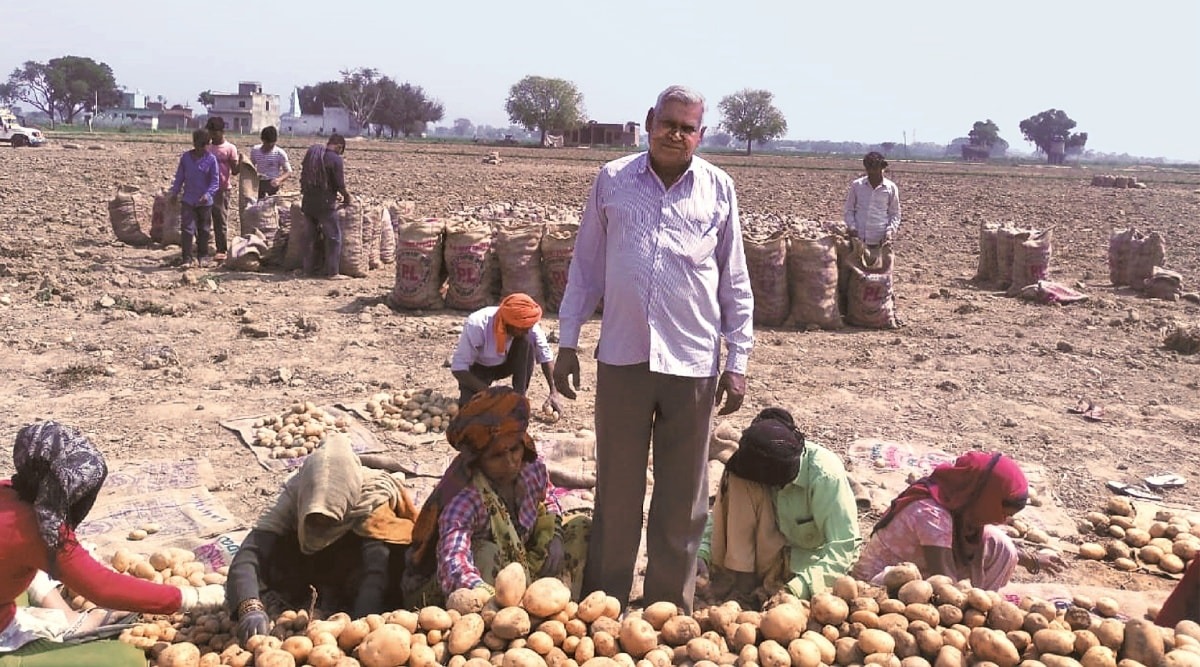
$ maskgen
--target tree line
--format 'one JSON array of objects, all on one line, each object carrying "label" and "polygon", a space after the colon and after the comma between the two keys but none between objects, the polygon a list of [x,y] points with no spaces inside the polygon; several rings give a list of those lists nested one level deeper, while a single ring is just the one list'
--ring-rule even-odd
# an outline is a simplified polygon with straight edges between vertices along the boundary
[{"label": "tree line", "polygon": [[[297,89],[302,114],[320,114],[326,106],[344,107],[356,124],[380,137],[385,130],[393,137],[424,133],[426,125],[444,120],[444,105],[418,85],[400,81],[371,66],[340,70],[340,79],[319,82]],[[101,108],[119,105],[122,94],[109,65],[86,57],[67,55],[44,62],[28,61],[13,70],[0,88],[0,103],[24,102],[49,116],[52,127],[56,120],[71,124],[81,112],[95,113]],[[539,135],[544,144],[547,134],[565,132],[587,123],[583,93],[569,80],[530,75],[511,85],[504,107],[511,122]],[[746,152],[787,135],[788,123],[769,90],[746,88],[722,97],[717,106],[721,116],[714,138],[725,145],[734,140],[745,144]],[[1077,123],[1061,110],[1052,108],[1020,121],[1018,128],[1025,140],[1047,155],[1052,162],[1066,154],[1082,152],[1088,139],[1087,132],[1074,132]],[[994,120],[976,121],[966,136],[951,143],[962,147],[963,158],[987,157],[996,146],[1007,147]],[[454,136],[468,136],[474,128],[469,119],[457,118],[453,125]],[[206,89],[196,99],[207,108],[213,104],[213,93]]]}]

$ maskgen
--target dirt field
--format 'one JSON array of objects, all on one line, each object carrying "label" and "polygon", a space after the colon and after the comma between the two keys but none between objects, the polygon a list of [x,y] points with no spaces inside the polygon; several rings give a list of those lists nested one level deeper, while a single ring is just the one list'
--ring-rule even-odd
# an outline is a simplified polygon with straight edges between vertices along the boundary
[{"label": "dirt field", "polygon": [[[1165,235],[1169,267],[1182,273],[1188,291],[1200,283],[1200,173],[1163,169],[1136,171],[1148,190],[1090,188],[1091,169],[894,162],[888,174],[900,187],[905,216],[896,247],[898,309],[907,326],[895,331],[806,332],[759,329],[751,359],[747,403],[733,421],[740,428],[762,407],[779,404],[793,411],[809,437],[842,452],[857,436],[923,443],[958,453],[977,446],[1046,465],[1053,474],[1057,502],[1078,518],[1104,501],[1106,479],[1131,481],[1153,473],[1177,472],[1189,481],[1167,499],[1200,508],[1200,355],[1186,356],[1163,348],[1164,333],[1171,325],[1196,323],[1200,309],[1191,303],[1152,301],[1109,285],[1106,258],[1109,232],[1131,225]],[[281,411],[296,400],[359,401],[383,387],[432,387],[451,393],[455,385],[444,363],[452,351],[463,312],[393,312],[383,303],[394,277],[389,266],[361,279],[333,283],[280,273],[181,272],[166,265],[179,248],[132,249],[114,241],[105,206],[121,182],[156,191],[168,185],[184,141],[121,140],[117,135],[80,140],[106,150],[0,150],[0,432],[5,439],[30,420],[53,417],[93,433],[111,461],[207,455],[224,480],[216,495],[248,522],[272,501],[283,476],[264,471],[218,420]],[[598,166],[619,153],[583,150],[502,149],[503,165],[480,164],[486,147],[351,142],[346,155],[348,187],[354,195],[415,198],[421,215],[443,215],[466,205],[515,200],[581,206]],[[846,185],[859,172],[856,160],[723,156],[711,158],[733,175],[743,212],[794,214],[820,220],[839,219]],[[1082,288],[1092,299],[1066,308],[1031,305],[974,287],[978,226],[984,220],[1055,229],[1052,279]],[[1061,580],[1142,590],[1170,588],[1171,582],[1144,574],[1121,574],[1102,565],[1078,562]],[[594,365],[584,365],[585,391],[555,428],[591,426]],[[1104,407],[1107,419],[1096,424],[1065,411],[1083,396]],[[599,325],[585,326],[583,358],[589,358]],[[297,168],[304,145],[284,142]],[[530,397],[540,406],[546,387],[537,379]],[[0,455],[0,475],[12,469],[8,447]],[[288,385],[278,381],[281,367],[295,376]],[[249,138],[233,137],[247,151]]]}]

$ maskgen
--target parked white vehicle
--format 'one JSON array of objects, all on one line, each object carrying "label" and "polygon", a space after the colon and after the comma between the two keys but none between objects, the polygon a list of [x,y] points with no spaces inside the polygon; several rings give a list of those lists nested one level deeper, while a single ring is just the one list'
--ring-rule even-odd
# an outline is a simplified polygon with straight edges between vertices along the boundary
[{"label": "parked white vehicle", "polygon": [[47,140],[44,134],[39,129],[24,127],[16,116],[8,108],[0,107],[0,143],[8,143],[14,147],[37,146],[44,144]]}]

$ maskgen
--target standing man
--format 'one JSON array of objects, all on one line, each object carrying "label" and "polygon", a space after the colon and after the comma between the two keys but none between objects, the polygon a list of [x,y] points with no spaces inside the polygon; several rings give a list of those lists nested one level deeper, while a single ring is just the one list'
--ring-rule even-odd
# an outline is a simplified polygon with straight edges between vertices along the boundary
[{"label": "standing man", "polygon": [[278,135],[277,127],[267,126],[260,133],[261,144],[251,148],[251,161],[258,173],[259,179],[258,199],[277,194],[283,182],[292,176],[292,169],[286,152],[277,145]]},{"label": "standing man", "polygon": [[523,293],[513,293],[501,300],[499,306],[490,306],[477,310],[466,318],[458,344],[451,361],[451,372],[458,382],[460,391],[459,406],[465,405],[475,394],[488,388],[493,382],[512,376],[512,388],[522,395],[526,394],[532,377],[535,361],[540,364],[549,389],[549,396],[543,406],[543,412],[562,413],[553,379],[554,367],[552,353],[546,336],[539,324],[543,311],[535,300]]},{"label": "standing man", "polygon": [[862,160],[867,175],[852,181],[847,195],[844,208],[844,220],[850,236],[860,238],[865,245],[874,247],[893,240],[901,221],[901,213],[898,186],[882,174],[889,164],[881,153],[869,152]]},{"label": "standing man", "polygon": [[230,202],[230,176],[238,171],[239,156],[236,147],[224,138],[225,122],[220,116],[209,118],[206,125],[211,137],[211,143],[208,148],[209,152],[215,156],[218,164],[220,180],[219,189],[212,206],[212,216],[216,253],[213,259],[218,263],[224,261],[228,252],[227,229],[228,214]]},{"label": "standing man", "polygon": [[[597,474],[596,508],[584,581],[584,592],[602,590],[627,604],[639,545],[649,449],[653,443],[655,483],[648,519],[644,604],[667,600],[691,612],[698,550],[708,509],[707,456],[713,406],[725,400],[719,414],[729,414],[740,408],[746,391],[745,373],[752,344],[753,299],[745,260],[734,185],[728,174],[693,154],[703,138],[704,97],[680,85],[664,90],[646,116],[650,151],[609,162],[598,174],[582,218],[560,314],[561,341],[554,376],[558,391],[572,400],[579,385],[578,345],[581,328],[603,298],[605,304],[596,356],[598,361],[595,407]],[[728,351],[723,374],[718,378],[722,338]]]},{"label": "standing man", "polygon": [[339,193],[342,198],[340,206],[350,206],[351,198],[345,187],[343,154],[347,143],[341,135],[332,134],[324,146],[317,144],[308,149],[303,161],[300,180],[302,197],[301,207],[308,225],[310,247],[305,255],[303,268],[305,275],[313,275],[319,252],[323,244],[324,271],[327,279],[336,280],[349,278],[340,274],[341,232],[336,211]]}]

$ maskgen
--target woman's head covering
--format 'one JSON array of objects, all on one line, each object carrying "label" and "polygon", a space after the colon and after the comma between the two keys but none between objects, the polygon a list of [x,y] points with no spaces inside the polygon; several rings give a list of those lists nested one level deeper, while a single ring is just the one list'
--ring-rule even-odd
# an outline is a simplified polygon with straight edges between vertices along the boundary
[{"label": "woman's head covering", "polygon": [[952,464],[938,465],[929,476],[915,482],[897,497],[875,526],[874,532],[884,527],[907,505],[918,500],[932,498],[954,516],[954,542],[956,550],[977,542],[984,525],[1004,523],[1010,512],[1023,508],[1028,498],[1028,482],[1016,461],[1000,453],[973,451],[962,455]]},{"label": "woman's head covering", "polygon": [[767,408],[761,412],[742,433],[738,448],[726,463],[726,470],[744,479],[773,486],[782,486],[792,481],[799,472],[805,444],[804,434],[797,429],[791,414],[781,408]]},{"label": "woman's head covering", "polygon": [[74,428],[52,421],[43,421],[26,426],[18,432],[13,450],[14,474],[12,484],[21,499],[33,505],[42,538],[52,556],[61,546],[68,532],[77,528],[94,504],[108,472],[103,457],[87,437]]},{"label": "woman's head covering", "polygon": [[282,493],[275,506],[260,518],[255,528],[279,535],[295,532],[302,552],[310,554],[323,550],[352,530],[364,534],[363,523],[381,507],[390,507],[395,515],[391,534],[367,535],[395,543],[407,543],[409,530],[404,529],[404,520],[410,527],[415,511],[405,489],[393,476],[383,471],[364,468],[353,450],[348,435],[336,434],[327,437],[306,461],[299,471],[286,482]]},{"label": "woman's head covering", "polygon": [[530,329],[540,321],[542,314],[542,309],[535,300],[526,294],[517,292],[510,294],[502,299],[493,321],[494,333],[496,341],[496,353],[501,354],[505,353],[508,336],[506,329],[506,325],[522,329]]},{"label": "woman's head covering", "polygon": [[450,464],[420,511],[413,533],[409,562],[427,567],[433,564],[438,536],[438,521],[441,510],[471,482],[471,464],[485,451],[493,447],[506,448],[518,439],[524,446],[523,459],[527,462],[533,461],[537,455],[535,444],[527,430],[530,419],[530,406],[527,398],[509,387],[496,386],[477,393],[461,409],[450,423],[446,431],[447,440],[459,453]]}]

